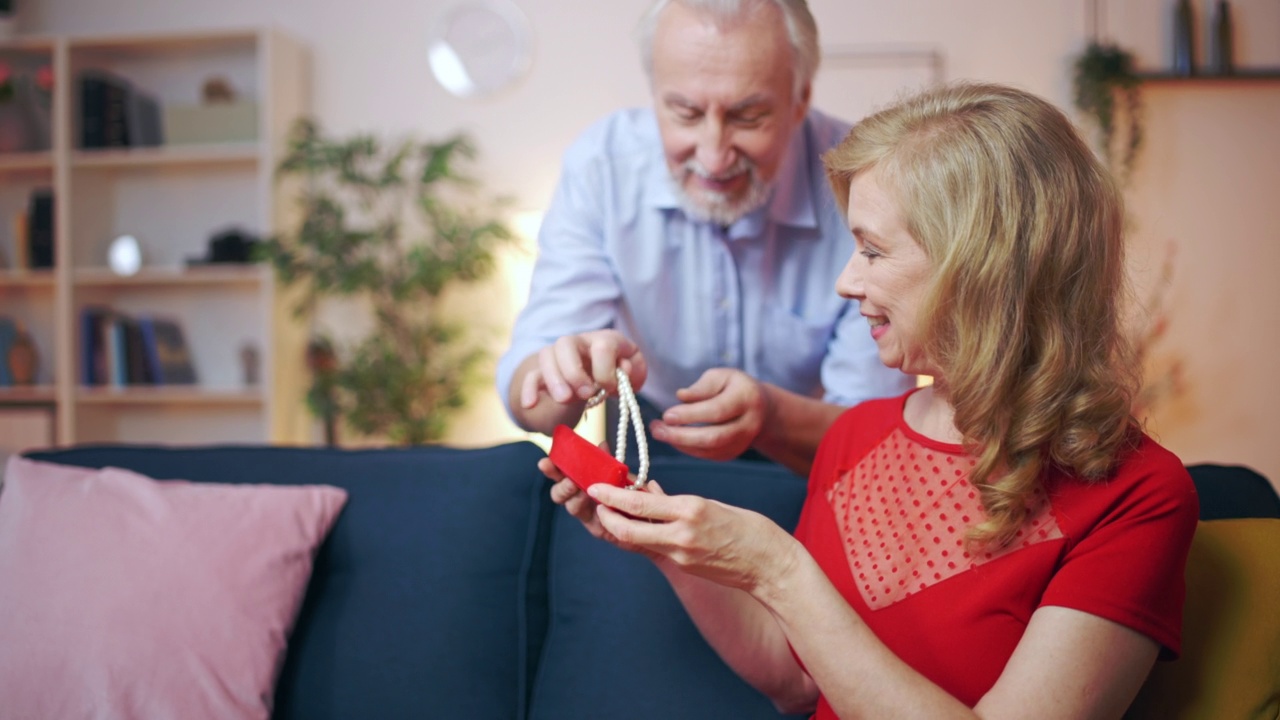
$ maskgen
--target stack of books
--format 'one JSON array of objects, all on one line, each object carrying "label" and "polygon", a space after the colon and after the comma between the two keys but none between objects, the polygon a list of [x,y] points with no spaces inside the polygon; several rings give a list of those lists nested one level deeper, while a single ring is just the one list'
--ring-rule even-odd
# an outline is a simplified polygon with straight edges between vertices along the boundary
[{"label": "stack of books", "polygon": [[83,308],[81,315],[82,352],[81,381],[84,385],[121,387],[136,385],[196,384],[197,376],[181,325],[175,319],[148,315],[134,317],[105,306],[95,305]]},{"label": "stack of books", "polygon": [[81,116],[80,133],[80,148],[111,148],[156,146],[164,143],[160,104],[155,98],[119,75],[97,69],[84,71],[79,75]]}]

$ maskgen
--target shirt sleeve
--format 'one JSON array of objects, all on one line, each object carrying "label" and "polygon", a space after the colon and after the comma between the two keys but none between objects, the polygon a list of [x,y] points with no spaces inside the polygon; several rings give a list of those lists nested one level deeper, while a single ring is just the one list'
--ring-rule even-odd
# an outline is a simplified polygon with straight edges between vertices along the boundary
[{"label": "shirt sleeve", "polygon": [[615,323],[621,291],[613,266],[604,249],[603,226],[604,203],[601,196],[605,178],[599,163],[589,161],[566,163],[559,183],[543,219],[538,237],[538,254],[532,275],[528,301],[514,323],[510,346],[499,360],[496,370],[496,388],[510,416],[510,388],[517,367],[524,359],[562,336],[611,327]]},{"label": "shirt sleeve", "polygon": [[[1180,653],[1181,623],[1185,589],[1185,567],[1198,516],[1198,503],[1192,481],[1178,458],[1148,440],[1125,464],[1110,485],[1110,492],[1097,492],[1101,488],[1077,482],[1083,492],[1094,490],[1092,497],[1108,498],[1108,505],[1098,513],[1099,521],[1068,550],[1061,566],[1042,597],[1041,604],[1074,608],[1121,624],[1156,640],[1162,647],[1162,658],[1173,659]],[[1060,518],[1060,522],[1071,523],[1071,518]]]}]

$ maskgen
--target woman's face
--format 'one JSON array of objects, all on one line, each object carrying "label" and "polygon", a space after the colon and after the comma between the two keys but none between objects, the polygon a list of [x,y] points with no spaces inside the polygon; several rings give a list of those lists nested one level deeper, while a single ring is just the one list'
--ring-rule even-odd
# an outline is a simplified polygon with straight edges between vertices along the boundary
[{"label": "woman's face", "polygon": [[928,366],[924,351],[923,324],[920,309],[930,279],[932,263],[920,245],[907,231],[896,200],[878,180],[875,167],[854,175],[850,190],[847,220],[856,242],[855,250],[836,283],[836,290],[842,297],[859,300],[861,314],[867,318],[882,361],[885,365],[912,374],[935,375],[934,368]]}]

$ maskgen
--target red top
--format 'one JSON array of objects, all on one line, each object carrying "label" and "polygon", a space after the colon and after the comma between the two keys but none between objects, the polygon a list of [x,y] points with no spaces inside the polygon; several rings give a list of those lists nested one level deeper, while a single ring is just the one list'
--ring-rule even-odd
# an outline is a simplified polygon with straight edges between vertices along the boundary
[{"label": "red top", "polygon": [[[1101,483],[1083,483],[1057,470],[1049,470],[1039,507],[1009,547],[997,553],[969,553],[964,545],[964,530],[984,517],[977,493],[966,477],[973,461],[959,445],[937,442],[911,430],[902,417],[906,396],[866,402],[844,413],[826,434],[816,457],[796,536],[806,546],[842,595],[876,634],[899,658],[971,707],[992,687],[1022,635],[1033,611],[1045,604],[1072,608],[1117,622],[1154,639],[1169,659],[1179,653],[1185,562],[1199,515],[1194,485],[1180,460],[1146,436],[1124,458],[1113,478]],[[815,719],[836,717],[821,698]]]}]

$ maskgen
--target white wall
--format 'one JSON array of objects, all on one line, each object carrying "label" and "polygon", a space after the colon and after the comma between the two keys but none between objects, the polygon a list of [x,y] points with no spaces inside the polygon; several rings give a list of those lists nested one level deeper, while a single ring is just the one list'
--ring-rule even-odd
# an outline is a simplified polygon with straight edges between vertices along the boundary
[{"label": "white wall", "polygon": [[[1188,462],[1213,461],[1250,464],[1280,483],[1280,382],[1261,370],[1280,353],[1280,325],[1273,320],[1280,302],[1280,136],[1280,81],[1266,83],[1153,87],[1146,92],[1149,130],[1146,154],[1131,194],[1135,219],[1134,241],[1141,283],[1151,284],[1166,244],[1177,245],[1177,259],[1169,295],[1170,329],[1156,350],[1160,362],[1181,362],[1187,370],[1186,392],[1156,409],[1150,428]],[[513,196],[521,209],[535,210],[547,200],[557,173],[559,153],[586,124],[615,107],[648,102],[631,34],[633,24],[649,0],[513,0],[530,18],[537,39],[531,73],[516,87],[493,98],[461,101],[446,94],[426,72],[425,46],[436,17],[454,2],[393,0],[223,0],[217,3],[172,0],[21,0],[20,19],[26,32],[136,32],[272,24],[303,42],[312,52],[316,113],[325,127],[339,133],[359,129],[435,136],[463,129],[475,135],[482,153],[480,173],[495,192]],[[992,80],[1017,84],[1070,107],[1070,58],[1085,44],[1088,0],[810,0],[827,47],[884,46],[936,49],[943,54],[946,77]],[[1102,32],[1134,51],[1146,68],[1166,65],[1171,0],[1114,0],[1098,20]],[[1239,64],[1280,67],[1280,1],[1234,0]],[[489,391],[459,423],[453,440],[461,444],[483,444],[515,436]],[[494,336],[500,338],[524,292],[521,282],[530,258],[516,255],[505,293],[487,296]]]}]

